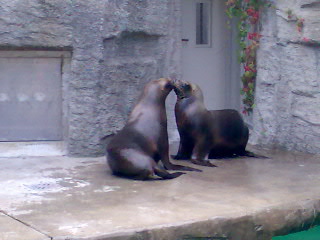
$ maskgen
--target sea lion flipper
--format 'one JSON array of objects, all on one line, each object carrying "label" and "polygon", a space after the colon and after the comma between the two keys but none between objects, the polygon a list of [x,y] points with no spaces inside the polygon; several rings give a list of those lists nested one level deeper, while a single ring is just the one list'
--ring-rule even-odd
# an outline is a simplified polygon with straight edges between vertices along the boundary
[{"label": "sea lion flipper", "polygon": [[240,156],[248,157],[257,158],[270,158],[262,155],[259,155],[249,151],[244,151]]},{"label": "sea lion flipper", "polygon": [[163,179],[173,179],[178,177],[186,173],[180,172],[170,173],[163,169],[158,168],[160,167],[156,167],[155,166],[154,171],[155,174]]},{"label": "sea lion flipper", "polygon": [[182,131],[179,132],[180,136],[180,140],[179,147],[178,151],[176,155],[172,155],[171,157],[176,160],[189,160],[191,157],[194,146],[192,139],[188,134],[186,134]]},{"label": "sea lion flipper", "polygon": [[168,164],[164,164],[164,167],[168,170],[173,170],[188,171],[193,171],[202,172],[202,170],[186,166],[178,165],[170,163],[166,163]]},{"label": "sea lion flipper", "polygon": [[189,160],[190,158],[189,156],[189,158],[181,156],[182,155],[176,154],[178,155],[171,155],[171,158],[175,160]]},{"label": "sea lion flipper", "polygon": [[191,159],[191,162],[197,165],[212,167],[217,167],[217,166],[213,164],[208,161],[203,160]]},{"label": "sea lion flipper", "polygon": [[245,157],[260,158],[270,158],[262,155],[260,155],[246,150],[242,150],[235,154],[235,157]]}]

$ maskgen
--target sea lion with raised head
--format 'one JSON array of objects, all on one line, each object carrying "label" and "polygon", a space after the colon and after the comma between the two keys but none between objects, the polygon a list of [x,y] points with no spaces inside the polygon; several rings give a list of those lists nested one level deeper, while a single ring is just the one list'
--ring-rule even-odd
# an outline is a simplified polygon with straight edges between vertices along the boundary
[{"label": "sea lion with raised head", "polygon": [[[151,81],[145,85],[144,89],[137,103],[129,116],[127,123],[111,140],[107,147],[107,161],[114,175],[140,180],[154,179],[154,174],[162,178],[160,179],[173,179],[185,173],[182,172],[170,173],[164,169],[170,170],[201,171],[190,167],[172,164],[169,160],[169,150],[167,126],[167,119],[165,105],[165,101],[167,96],[174,87],[169,79],[162,78]],[[157,163],[161,160],[165,169],[160,168]]]},{"label": "sea lion with raised head", "polygon": [[173,159],[182,160],[190,159],[195,164],[214,167],[216,166],[204,159],[235,157],[236,156],[247,156],[254,157],[254,154],[245,150],[249,136],[249,131],[247,126],[244,122],[241,115],[236,110],[230,109],[216,110],[208,111],[204,104],[202,91],[198,85],[182,81],[176,81],[174,84],[174,90],[177,96],[177,101],[175,107],[175,111],[176,121],[180,137],[179,149],[177,155]]}]

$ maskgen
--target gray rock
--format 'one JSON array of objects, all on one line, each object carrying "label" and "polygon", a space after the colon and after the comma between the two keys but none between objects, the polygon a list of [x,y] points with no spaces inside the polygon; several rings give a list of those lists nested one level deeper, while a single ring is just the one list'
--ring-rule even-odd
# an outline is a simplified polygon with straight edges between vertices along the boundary
[{"label": "gray rock", "polygon": [[[319,86],[320,82],[319,49],[316,44],[308,44],[305,38],[312,40],[319,39],[316,23],[318,22],[319,6],[318,1],[276,1],[276,10],[271,8],[265,14],[262,25],[263,27],[262,34],[263,36],[258,53],[258,71],[255,100],[256,98],[256,107],[253,114],[253,124],[254,128],[250,139],[251,143],[262,145],[266,147],[283,147],[291,150],[304,151],[314,153],[319,153],[319,117]],[[297,16],[305,19],[304,26],[301,33],[296,30],[296,24],[294,19],[288,19],[285,12],[289,9]]]}]

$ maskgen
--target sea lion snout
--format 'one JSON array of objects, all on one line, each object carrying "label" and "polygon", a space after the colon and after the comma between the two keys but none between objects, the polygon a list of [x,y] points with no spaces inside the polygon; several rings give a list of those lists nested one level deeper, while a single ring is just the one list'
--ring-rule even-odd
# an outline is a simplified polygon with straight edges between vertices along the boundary
[{"label": "sea lion snout", "polygon": [[175,91],[179,91],[184,82],[181,80],[174,80],[173,82],[172,80],[173,88]]},{"label": "sea lion snout", "polygon": [[159,78],[161,79],[157,80],[161,82],[162,90],[167,90],[171,91],[174,87],[173,81],[171,79],[167,78]]},{"label": "sea lion snout", "polygon": [[174,82],[174,86],[173,88],[178,98],[178,99],[182,99],[186,97],[192,89],[192,87],[190,83],[185,81],[179,80],[178,80]]},{"label": "sea lion snout", "polygon": [[169,79],[167,80],[170,80],[166,83],[165,88],[170,89],[170,90],[174,89],[174,85],[172,81]]}]

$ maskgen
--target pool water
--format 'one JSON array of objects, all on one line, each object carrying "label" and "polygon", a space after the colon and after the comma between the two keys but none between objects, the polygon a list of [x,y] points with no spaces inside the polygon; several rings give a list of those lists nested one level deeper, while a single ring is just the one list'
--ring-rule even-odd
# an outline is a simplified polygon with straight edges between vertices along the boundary
[{"label": "pool water", "polygon": [[320,226],[318,226],[310,229],[309,230],[282,236],[273,237],[272,240],[320,240]]}]

